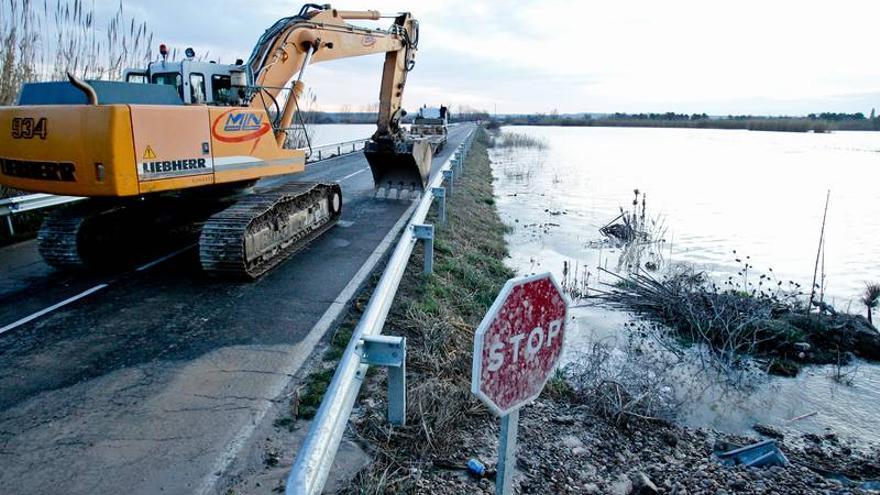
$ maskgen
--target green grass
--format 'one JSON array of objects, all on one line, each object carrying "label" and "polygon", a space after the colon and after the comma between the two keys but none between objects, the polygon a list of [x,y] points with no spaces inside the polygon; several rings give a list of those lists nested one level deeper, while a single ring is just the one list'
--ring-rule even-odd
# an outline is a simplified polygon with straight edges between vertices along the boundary
[{"label": "green grass", "polygon": [[[274,426],[278,428],[285,428],[291,431],[295,429],[297,420],[303,419],[308,420],[313,418],[319,408],[325,392],[330,383],[335,370],[335,365],[342,356],[351,337],[356,321],[353,315],[349,315],[346,320],[336,331],[332,336],[317,368],[306,376],[301,387],[296,392],[290,404],[289,414],[282,416],[275,420]],[[362,304],[363,300],[359,300],[356,304]]]},{"label": "green grass", "polygon": [[[356,425],[356,435],[379,447],[373,463],[360,473],[349,489],[351,493],[400,493],[414,491],[415,478],[411,477],[409,467],[431,458],[451,459],[455,457],[474,422],[487,420],[490,416],[484,406],[471,394],[469,390],[474,332],[503,285],[515,273],[503,263],[508,254],[504,236],[508,229],[501,221],[496,211],[485,132],[475,142],[465,164],[462,176],[456,178],[455,192],[447,201],[448,224],[444,227],[436,224],[436,219],[430,214],[427,223],[435,222],[434,273],[428,276],[421,274],[423,252],[419,245],[410,262],[386,324],[385,333],[407,337],[407,384],[408,394],[407,427],[391,427],[384,421],[385,401],[383,372],[367,380],[368,397],[381,401],[362,404],[364,420]],[[382,473],[397,472],[392,481]]]},{"label": "green grass", "polygon": [[[385,333],[398,335],[405,332],[408,340],[408,367],[423,368],[418,362],[431,360],[429,353],[439,352],[458,361],[454,370],[461,380],[469,376],[469,355],[472,344],[471,336],[458,331],[462,323],[474,329],[497,295],[500,288],[514,273],[503,264],[508,252],[503,236],[508,230],[496,213],[490,173],[485,137],[474,144],[464,168],[465,173],[456,180],[455,192],[447,201],[448,225],[441,227],[433,209],[426,222],[435,223],[434,260],[434,274],[422,275],[423,251],[420,243],[415,250],[386,323]],[[366,289],[359,297],[343,323],[332,336],[316,369],[307,375],[291,406],[291,414],[275,420],[276,427],[293,429],[298,419],[309,419],[314,416],[332,377],[336,364],[343,354],[371,291]],[[373,366],[368,375],[368,380],[385,373]],[[440,331],[427,330],[441,327]],[[376,274],[372,282],[379,280]]]},{"label": "green grass", "polygon": [[558,399],[565,399],[574,397],[574,390],[566,378],[564,373],[559,369],[557,369],[545,385],[542,396]]},{"label": "green grass", "polygon": [[299,407],[297,413],[297,417],[301,419],[311,419],[317,411],[319,407],[324,394],[334,374],[334,369],[330,368],[326,368],[312,373],[306,382],[302,392],[299,397]]},{"label": "green grass", "polygon": [[[456,179],[455,193],[447,199],[448,225],[440,226],[433,210],[425,223],[435,223],[434,274],[423,275],[423,247],[416,245],[383,330],[384,334],[405,336],[407,340],[407,427],[390,427],[385,420],[386,403],[385,370],[371,366],[361,395],[372,400],[360,402],[361,420],[353,425],[359,438],[378,446],[373,462],[361,472],[348,489],[353,493],[399,493],[412,489],[414,481],[406,474],[389,479],[387,472],[410,473],[408,466],[430,457],[451,458],[467,436],[469,425],[491,417],[485,407],[471,394],[469,389],[474,331],[504,283],[515,274],[503,263],[508,254],[504,236],[508,231],[495,210],[490,164],[486,150],[486,135],[481,131],[481,137],[474,144],[464,167],[464,174]],[[365,290],[329,342],[318,366],[305,379],[291,406],[291,415],[276,420],[275,427],[293,429],[299,419],[308,419],[316,412],[338,362],[349,340],[371,291]],[[565,383],[553,379],[549,393],[566,394]]]}]

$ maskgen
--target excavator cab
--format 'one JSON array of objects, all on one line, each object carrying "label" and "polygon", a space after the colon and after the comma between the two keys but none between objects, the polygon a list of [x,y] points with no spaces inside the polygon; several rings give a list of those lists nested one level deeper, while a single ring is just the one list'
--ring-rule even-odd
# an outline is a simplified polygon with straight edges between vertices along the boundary
[{"label": "excavator cab", "polygon": [[126,83],[135,83],[171,86],[184,104],[203,104],[224,106],[241,105],[244,95],[239,89],[246,84],[242,78],[245,70],[242,60],[238,60],[236,64],[222,64],[199,61],[194,58],[195,54],[190,47],[186,53],[194,55],[179,61],[170,61],[163,60],[152,62],[144,69],[127,69],[123,76]]},{"label": "excavator cab", "polygon": [[[242,106],[245,97],[246,69],[240,59],[236,64],[219,64],[212,62],[202,62],[189,57],[179,61],[162,60],[149,63],[146,68],[129,68],[123,72],[123,81],[85,81],[96,93],[97,101],[102,104],[208,105],[213,106]],[[18,101],[19,106],[35,105],[88,104],[87,96],[75,85],[67,81],[24,83]],[[159,48],[164,51],[164,44]],[[187,53],[195,53],[188,49]]]}]

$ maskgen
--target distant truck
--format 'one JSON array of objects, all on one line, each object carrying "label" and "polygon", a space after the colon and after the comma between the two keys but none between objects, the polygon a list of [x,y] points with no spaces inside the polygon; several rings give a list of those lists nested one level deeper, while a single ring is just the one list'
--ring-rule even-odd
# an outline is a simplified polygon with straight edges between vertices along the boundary
[{"label": "distant truck", "polygon": [[448,109],[445,105],[438,108],[424,106],[419,109],[418,113],[415,117],[410,129],[410,133],[413,137],[426,139],[432,145],[434,154],[440,153],[447,140],[448,130]]}]

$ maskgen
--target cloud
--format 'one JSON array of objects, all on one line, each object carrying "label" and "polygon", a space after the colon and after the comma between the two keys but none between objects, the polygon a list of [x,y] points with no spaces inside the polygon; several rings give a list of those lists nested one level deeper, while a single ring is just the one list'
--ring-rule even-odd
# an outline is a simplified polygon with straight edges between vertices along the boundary
[{"label": "cloud", "polygon": [[[804,0],[742,0],[735,2],[709,2],[702,0],[575,2],[561,0],[408,2],[384,0],[367,1],[356,0],[335,6],[348,9],[374,9],[391,13],[406,7],[420,20],[422,33],[417,65],[408,82],[406,101],[411,107],[443,100],[507,112],[561,111],[674,111],[721,113],[806,113],[812,111],[867,111],[865,94],[877,93],[880,71],[873,54],[880,3],[872,0],[843,0],[833,3]],[[257,37],[278,18],[294,14],[299,5],[280,0],[257,2],[218,0],[210,4],[159,0],[148,2],[125,2],[125,9],[147,20],[156,32],[156,39],[181,48],[191,46],[225,62],[247,57]],[[306,80],[318,95],[321,107],[334,108],[347,104],[362,106],[376,100],[381,58],[370,57],[321,65],[309,70]],[[106,0],[99,8],[113,10],[116,0]]]}]

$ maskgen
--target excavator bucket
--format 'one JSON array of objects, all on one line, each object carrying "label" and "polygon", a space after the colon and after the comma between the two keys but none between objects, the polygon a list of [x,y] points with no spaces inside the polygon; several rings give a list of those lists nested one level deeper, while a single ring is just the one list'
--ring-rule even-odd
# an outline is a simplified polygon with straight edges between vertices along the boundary
[{"label": "excavator bucket", "polygon": [[408,192],[412,195],[419,194],[423,191],[426,185],[431,171],[433,150],[428,140],[409,140],[381,141],[371,140],[366,143],[364,152],[371,169],[377,193],[384,192],[386,197],[395,192],[399,198],[402,192]]}]

